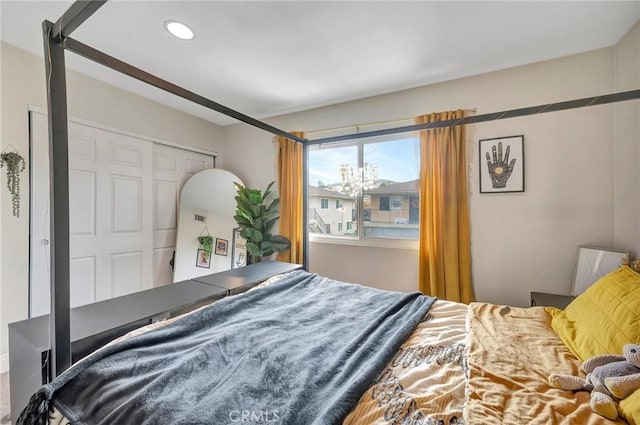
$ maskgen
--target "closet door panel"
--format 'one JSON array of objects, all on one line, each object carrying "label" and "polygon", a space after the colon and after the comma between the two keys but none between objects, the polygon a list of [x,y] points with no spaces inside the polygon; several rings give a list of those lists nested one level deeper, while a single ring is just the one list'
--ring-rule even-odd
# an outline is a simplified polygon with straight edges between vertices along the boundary
[{"label": "closet door panel", "polygon": [[96,291],[96,256],[89,256],[87,257],[79,257],[73,258],[70,262],[70,302],[72,306],[76,306],[83,305],[95,302],[97,298]]},{"label": "closet door panel", "polygon": [[110,213],[110,232],[113,234],[120,234],[139,233],[143,231],[142,226],[142,189],[143,183],[141,177],[131,177],[127,176],[111,175],[110,194],[109,192],[111,206]]},{"label": "closet door panel", "polygon": [[103,269],[102,284],[108,288],[108,297],[120,296],[153,287],[153,243],[153,209],[152,176],[153,142],[101,130],[103,136],[98,151],[105,160],[101,162],[102,196],[99,212],[105,216],[100,217],[104,260],[101,264]]},{"label": "closet door panel", "polygon": [[173,282],[173,274],[171,268],[168,263],[172,260],[175,247],[171,246],[167,248],[154,248],[154,282],[156,286],[159,286],[169,284]]},{"label": "closet door panel", "polygon": [[[90,303],[173,282],[173,273],[169,264],[175,248],[178,198],[181,187],[192,174],[205,168],[213,168],[213,157],[157,143],[150,140],[71,121],[69,126],[70,286],[72,307]],[[48,132],[46,115],[30,111],[31,160],[31,202],[32,210],[30,252],[30,317],[47,314],[50,308],[49,183]]]},{"label": "closet door panel", "polygon": [[72,238],[76,236],[95,236],[96,230],[96,204],[97,200],[96,187],[96,175],[95,171],[88,171],[76,169],[72,169],[69,173],[69,187],[70,215],[69,219],[70,233]]},{"label": "closet door panel", "polygon": [[144,266],[143,262],[146,255],[141,251],[114,253],[110,254],[110,290],[113,297],[120,296],[139,291],[146,288],[148,284],[143,280]]}]

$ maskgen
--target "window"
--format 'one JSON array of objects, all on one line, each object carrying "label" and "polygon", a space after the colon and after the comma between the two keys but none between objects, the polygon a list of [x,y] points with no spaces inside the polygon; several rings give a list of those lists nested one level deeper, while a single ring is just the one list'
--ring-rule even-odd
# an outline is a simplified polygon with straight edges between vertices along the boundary
[{"label": "window", "polygon": [[389,210],[393,211],[397,211],[402,209],[402,206],[405,200],[406,196],[392,196],[390,197],[389,198]]},{"label": "window", "polygon": [[[347,142],[332,143],[309,147],[309,179],[310,183],[308,192],[309,200],[309,233],[338,237],[346,237],[362,239],[377,238],[418,240],[419,204],[419,146],[417,133],[393,135]],[[335,202],[335,209],[328,209],[328,201]],[[330,226],[336,233],[331,235]],[[318,203],[320,197],[320,208],[316,210]]]}]

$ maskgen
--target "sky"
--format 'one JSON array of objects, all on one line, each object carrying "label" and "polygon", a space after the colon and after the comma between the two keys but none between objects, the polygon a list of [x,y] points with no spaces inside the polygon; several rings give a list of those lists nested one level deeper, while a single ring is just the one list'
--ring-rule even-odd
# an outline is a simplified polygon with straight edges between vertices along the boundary
[{"label": "sky", "polygon": [[[417,138],[404,138],[399,140],[384,142],[364,144],[364,162],[378,167],[378,179],[391,180],[395,182],[402,182],[418,179],[419,155]],[[344,146],[335,148],[326,147],[309,151],[309,184],[316,186],[319,180],[326,184],[341,183],[340,164],[350,164],[357,170],[357,146]]]}]

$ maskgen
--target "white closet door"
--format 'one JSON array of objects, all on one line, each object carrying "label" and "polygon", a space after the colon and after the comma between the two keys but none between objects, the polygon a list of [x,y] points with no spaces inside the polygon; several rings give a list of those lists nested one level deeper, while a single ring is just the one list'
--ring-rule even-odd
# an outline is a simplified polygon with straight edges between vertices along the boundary
[{"label": "white closet door", "polygon": [[[213,157],[157,144],[153,142],[86,125],[69,122],[70,267],[71,307],[86,304],[173,282],[169,262],[175,246],[177,195],[185,180],[193,173],[213,166]],[[49,281],[49,178],[47,122],[45,115],[31,112],[32,162],[32,229],[30,257],[30,317],[49,313]]]},{"label": "white closet door", "polygon": [[131,293],[152,287],[152,231],[153,227],[152,164],[153,143],[88,126],[69,123],[70,232],[71,284],[71,306],[85,304]]},{"label": "white closet door", "polygon": [[154,219],[153,253],[154,274],[153,278],[154,286],[159,286],[172,283],[173,275],[169,263],[173,255],[176,243],[178,196],[181,189],[186,180],[195,173],[204,169],[213,168],[213,157],[211,156],[164,145],[155,144],[153,153]]}]

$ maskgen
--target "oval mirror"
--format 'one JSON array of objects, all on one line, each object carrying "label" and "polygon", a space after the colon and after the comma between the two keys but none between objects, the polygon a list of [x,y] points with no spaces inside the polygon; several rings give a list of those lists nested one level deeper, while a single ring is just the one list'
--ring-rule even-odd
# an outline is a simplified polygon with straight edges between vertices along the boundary
[{"label": "oval mirror", "polygon": [[[176,282],[231,269],[233,250],[232,251],[234,229],[237,225],[233,217],[235,213],[236,203],[235,199],[236,193],[234,182],[242,184],[241,180],[234,174],[228,171],[219,169],[207,169],[194,174],[184,185],[181,191],[178,218],[178,225],[175,258],[174,263],[174,282]],[[210,236],[210,243],[208,247],[199,240],[201,236]]]}]

